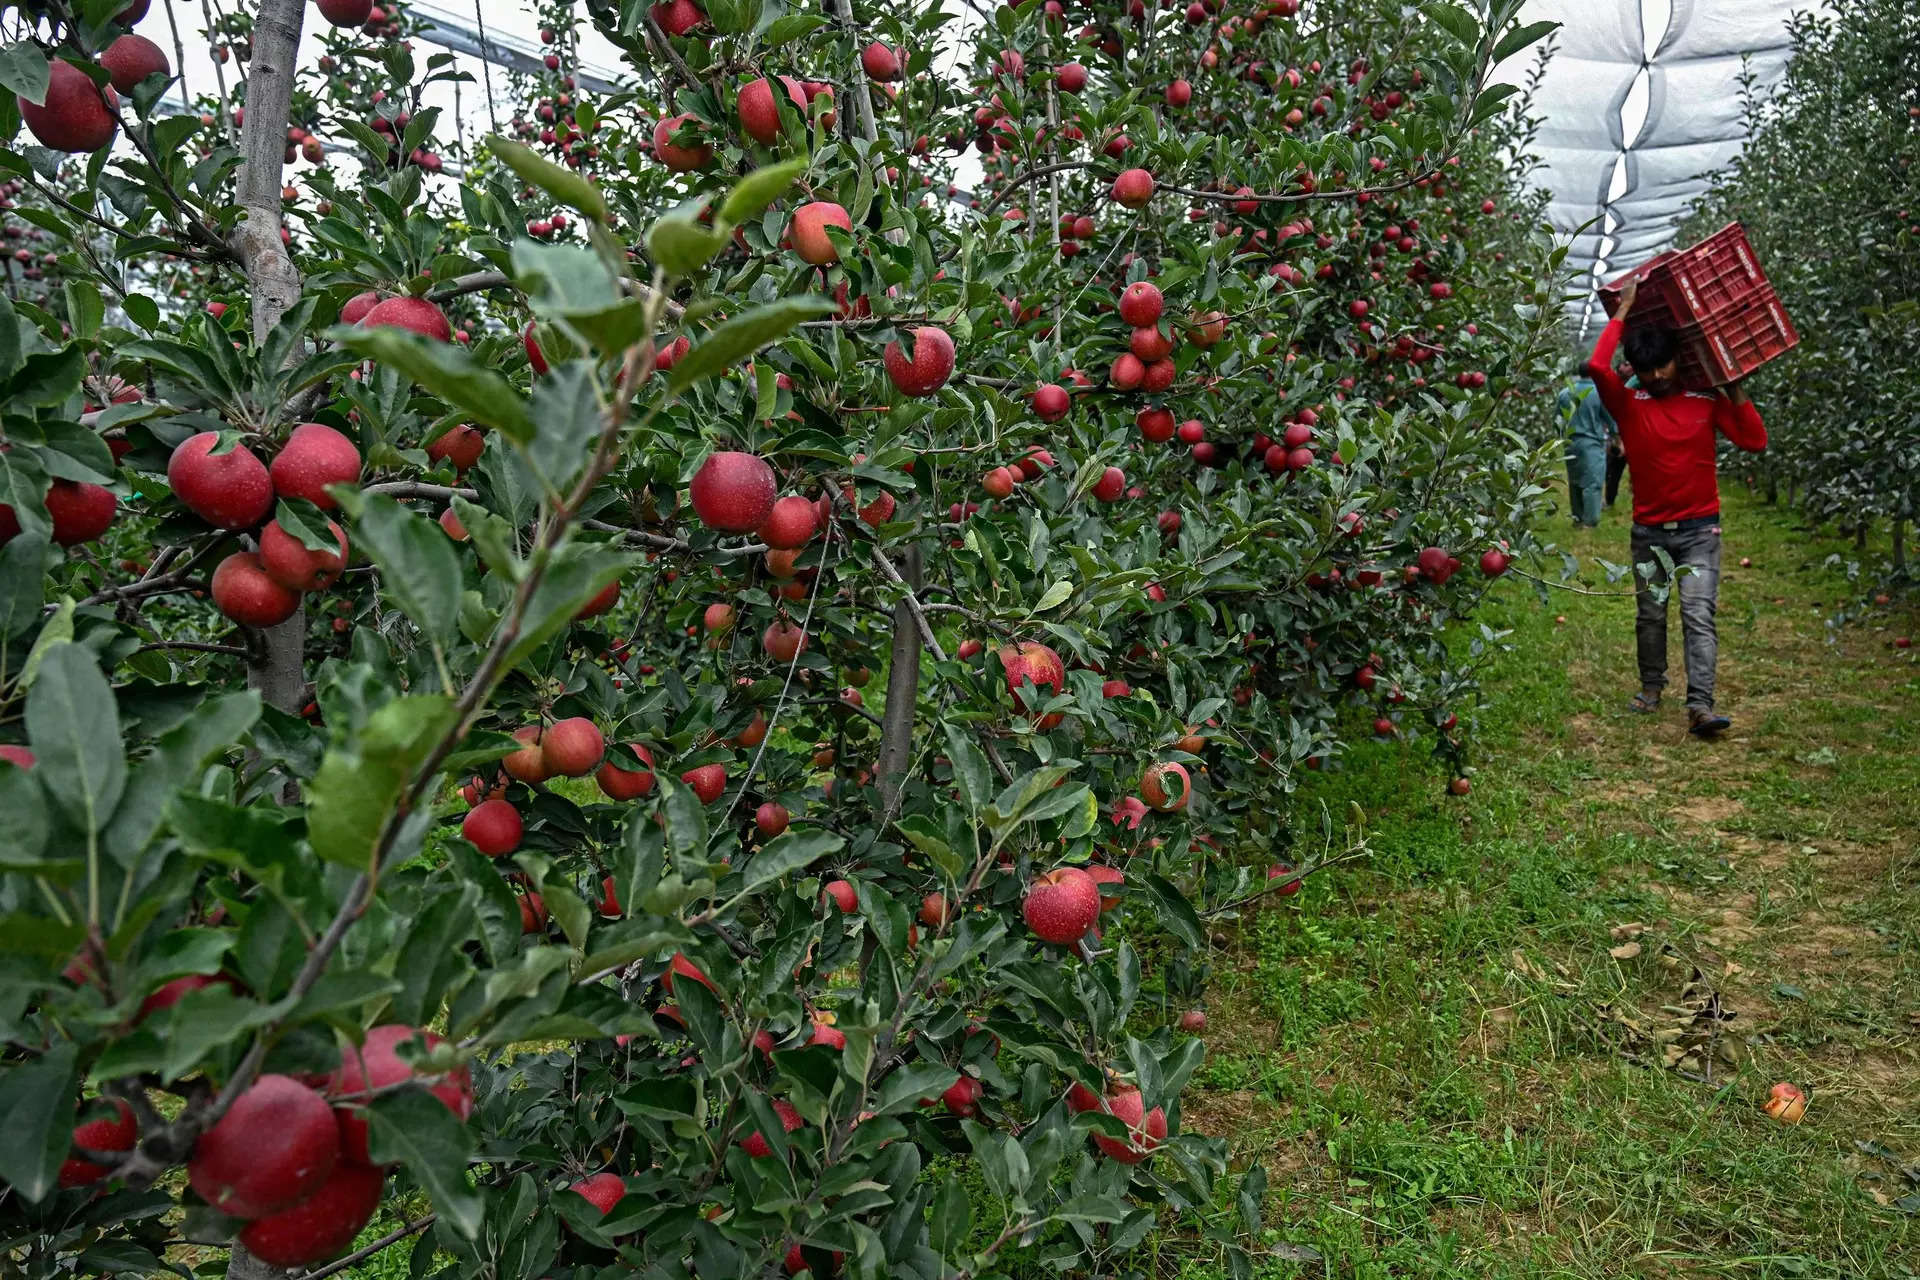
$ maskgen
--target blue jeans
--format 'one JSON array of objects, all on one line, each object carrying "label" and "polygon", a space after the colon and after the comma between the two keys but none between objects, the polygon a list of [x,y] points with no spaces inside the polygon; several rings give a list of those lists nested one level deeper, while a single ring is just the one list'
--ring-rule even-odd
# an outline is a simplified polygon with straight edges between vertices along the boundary
[{"label": "blue jeans", "polygon": [[1602,511],[1602,498],[1606,477],[1606,448],[1604,440],[1583,436],[1573,436],[1567,440],[1567,456],[1568,490],[1572,516],[1576,523],[1590,526],[1598,524]]},{"label": "blue jeans", "polygon": [[1656,592],[1655,588],[1668,586],[1669,574],[1654,553],[1661,548],[1681,575],[1673,586],[1679,597],[1687,681],[1687,707],[1710,711],[1714,704],[1717,651],[1716,610],[1721,561],[1721,526],[1717,515],[1680,522],[1672,526],[1633,525],[1631,540],[1632,559],[1636,572],[1636,634],[1638,665],[1643,689],[1661,689],[1667,682],[1667,597],[1672,592]]}]

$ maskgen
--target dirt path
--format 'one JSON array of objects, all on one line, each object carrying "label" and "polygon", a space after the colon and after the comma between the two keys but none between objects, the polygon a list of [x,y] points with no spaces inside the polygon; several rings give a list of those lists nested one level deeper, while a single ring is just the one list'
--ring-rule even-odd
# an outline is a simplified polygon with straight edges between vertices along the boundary
[{"label": "dirt path", "polygon": [[[1910,1277],[1920,1274],[1920,666],[1892,640],[1920,629],[1913,614],[1885,611],[1834,637],[1825,620],[1861,592],[1828,557],[1851,548],[1808,535],[1782,514],[1729,494],[1719,699],[1736,728],[1716,745],[1688,739],[1678,695],[1654,718],[1632,716],[1631,600],[1554,592],[1545,608],[1516,585],[1505,612],[1514,648],[1493,675],[1473,796],[1452,800],[1416,747],[1365,747],[1305,799],[1339,814],[1356,801],[1370,814],[1373,854],[1364,869],[1334,871],[1286,905],[1249,920],[1217,958],[1210,1059],[1185,1103],[1184,1123],[1230,1139],[1237,1159],[1265,1162],[1275,1188],[1272,1275],[1595,1277],[1658,1275]],[[1590,590],[1619,591],[1593,558],[1626,558],[1623,512],[1572,540]],[[1756,1112],[1770,1082],[1797,1080],[1814,1096],[1805,1124],[1786,1130]],[[1186,1257],[1189,1276],[1213,1274],[1203,1257]],[[1682,685],[1676,619],[1673,693]]]}]

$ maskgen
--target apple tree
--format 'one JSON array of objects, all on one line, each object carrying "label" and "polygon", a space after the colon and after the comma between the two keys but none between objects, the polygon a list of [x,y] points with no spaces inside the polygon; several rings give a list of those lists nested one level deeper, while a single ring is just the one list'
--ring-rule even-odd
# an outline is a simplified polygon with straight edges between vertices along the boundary
[{"label": "apple tree", "polygon": [[[197,113],[163,109],[169,65],[118,68],[146,4],[29,5],[0,63],[18,213],[56,245],[62,288],[0,305],[0,516],[0,923],[0,1174],[9,1260],[29,1275],[175,1270],[179,1244],[215,1245],[238,1277],[317,1267],[349,1249],[411,1248],[415,1274],[985,1277],[1020,1267],[1141,1275],[1148,1235],[1178,1221],[1195,1249],[1246,1275],[1268,1183],[1180,1122],[1180,1092],[1205,1049],[1166,1009],[1199,998],[1212,929],[1321,869],[1289,798],[1357,736],[1422,743],[1465,791],[1476,672],[1501,639],[1471,612],[1522,557],[1556,456],[1547,402],[1559,262],[1520,186],[1525,106],[1488,69],[1543,36],[1506,0],[1408,10],[1387,0],[1003,7],[990,12],[740,0],[543,4],[545,73],[515,82],[502,133],[468,140],[423,94],[464,74],[416,41],[404,9],[357,0],[258,0],[217,20],[236,78]],[[588,22],[624,52],[630,87],[587,94],[570,59]],[[311,67],[297,59],[310,23],[331,27]]]},{"label": "apple tree", "polygon": [[1920,36],[1920,17],[1909,6],[1877,0],[1846,0],[1823,13],[1795,15],[1789,26],[1793,52],[1780,86],[1764,101],[1748,85],[1746,143],[1742,154],[1699,204],[1687,230],[1703,235],[1734,219],[1742,222],[1802,340],[1792,355],[1756,375],[1771,434],[1767,454],[1740,464],[1770,495],[1785,494],[1815,519],[1861,532],[1882,521],[1892,525],[1896,572],[1905,572],[1905,535],[1920,500],[1920,441],[1907,387],[1917,360],[1915,281],[1920,278],[1920,112],[1907,56]]}]

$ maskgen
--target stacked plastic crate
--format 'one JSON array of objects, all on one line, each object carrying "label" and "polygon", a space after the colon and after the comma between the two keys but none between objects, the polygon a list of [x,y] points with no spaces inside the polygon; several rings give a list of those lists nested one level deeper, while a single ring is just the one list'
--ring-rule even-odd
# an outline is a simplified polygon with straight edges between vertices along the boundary
[{"label": "stacked plastic crate", "polygon": [[1703,390],[1741,378],[1798,344],[1798,336],[1757,261],[1741,226],[1735,222],[1688,249],[1663,254],[1601,288],[1602,303],[1610,316],[1617,311],[1621,289],[1633,277],[1642,280],[1628,326],[1650,325],[1672,329],[1681,343],[1680,374],[1685,387]]}]

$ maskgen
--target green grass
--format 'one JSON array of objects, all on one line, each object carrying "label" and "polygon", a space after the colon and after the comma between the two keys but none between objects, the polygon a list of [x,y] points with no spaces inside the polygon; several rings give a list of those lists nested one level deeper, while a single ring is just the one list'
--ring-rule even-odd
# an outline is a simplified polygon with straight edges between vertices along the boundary
[{"label": "green grass", "polygon": [[[1184,1124],[1229,1139],[1237,1167],[1261,1160],[1272,1184],[1265,1277],[1911,1277],[1920,1274],[1920,1200],[1888,1204],[1920,1188],[1856,1143],[1920,1162],[1920,921],[1911,884],[1920,873],[1920,684],[1908,653],[1888,645],[1914,618],[1885,614],[1831,638],[1823,620],[1847,601],[1848,584],[1824,558],[1839,548],[1796,527],[1792,517],[1729,494],[1720,702],[1737,720],[1731,739],[1711,746],[1687,739],[1678,696],[1653,720],[1620,709],[1633,687],[1630,599],[1553,592],[1546,606],[1516,585],[1491,620],[1513,629],[1513,650],[1491,671],[1472,797],[1456,800],[1413,751],[1369,742],[1309,787],[1305,805],[1368,814],[1371,858],[1317,876],[1299,896],[1257,913],[1216,959],[1209,1039],[1223,1049],[1200,1071],[1183,1104]],[[1668,1069],[1661,1050],[1673,1032],[1711,1027],[1684,1011],[1713,997],[1736,1015],[1720,1026],[1729,1054]],[[1813,1105],[1800,1128],[1778,1127],[1755,1108],[1777,1078],[1811,1087]],[[1208,1280],[1224,1272],[1167,1236],[1150,1251],[1156,1273]],[[1578,555],[1624,559],[1624,512],[1572,542]],[[1622,925],[1641,925],[1639,955],[1610,955]],[[1614,592],[1594,570],[1584,585]]]}]

